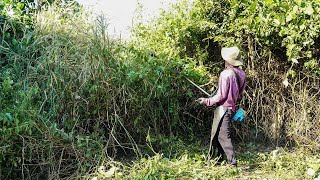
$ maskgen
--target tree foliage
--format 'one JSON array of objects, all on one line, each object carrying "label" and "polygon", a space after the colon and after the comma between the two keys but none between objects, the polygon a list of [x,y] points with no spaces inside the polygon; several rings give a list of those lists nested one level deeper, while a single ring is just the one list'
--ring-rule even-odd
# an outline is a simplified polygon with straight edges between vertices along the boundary
[{"label": "tree foliage", "polygon": [[162,12],[159,18],[147,25],[137,24],[136,37],[143,47],[147,47],[162,52],[167,52],[171,49],[175,49],[175,52],[182,56],[192,57],[199,62],[208,61],[216,61],[217,56],[212,55],[212,49],[217,48],[216,42],[221,46],[235,45],[242,46],[248,43],[248,38],[252,38],[257,44],[256,51],[262,51],[266,47],[270,48],[280,56],[281,61],[288,60],[297,66],[315,70],[319,74],[319,53],[317,49],[319,38],[319,15],[320,7],[318,1],[307,1],[299,0],[295,1],[263,0],[249,1],[245,0],[215,1],[184,1],[173,6],[171,10]]}]

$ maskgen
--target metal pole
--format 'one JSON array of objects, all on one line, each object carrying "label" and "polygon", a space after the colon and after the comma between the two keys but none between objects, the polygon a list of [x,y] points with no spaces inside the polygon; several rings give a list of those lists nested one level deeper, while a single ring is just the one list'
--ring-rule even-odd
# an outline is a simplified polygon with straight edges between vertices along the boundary
[{"label": "metal pole", "polygon": [[211,95],[209,93],[204,90],[199,86],[192,81],[186,77],[185,77],[188,81],[200,90],[208,96],[211,97]]},{"label": "metal pole", "polygon": [[193,85],[196,87],[205,94],[209,97],[213,96],[211,95],[199,86],[184,75],[178,71],[176,71],[180,74]]}]

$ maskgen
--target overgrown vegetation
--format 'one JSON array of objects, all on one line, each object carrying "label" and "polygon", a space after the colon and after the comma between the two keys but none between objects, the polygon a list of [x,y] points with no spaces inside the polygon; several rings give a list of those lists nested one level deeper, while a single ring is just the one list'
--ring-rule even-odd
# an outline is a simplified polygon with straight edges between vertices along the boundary
[{"label": "overgrown vegetation", "polygon": [[[188,62],[180,59],[169,59],[160,55],[156,59],[146,52],[137,50],[132,46],[125,46],[115,40],[109,38],[106,32],[106,23],[103,16],[92,23],[90,17],[77,6],[67,4],[61,7],[52,6],[45,10],[38,13],[34,21],[32,41],[26,46],[5,44],[3,59],[5,63],[1,71],[2,76],[1,87],[2,122],[1,135],[1,165],[3,169],[1,176],[5,178],[16,177],[60,178],[72,176],[76,177],[90,170],[107,157],[115,157],[118,148],[125,153],[133,151],[138,157],[142,156],[138,144],[143,143],[149,127],[159,132],[171,133],[184,125],[179,118],[178,103],[178,98],[185,95],[177,93],[182,89],[188,87],[176,76],[175,67]],[[197,72],[197,68],[190,66],[190,72]],[[22,43],[29,36],[18,39]],[[173,83],[175,88],[170,87]]]},{"label": "overgrown vegetation", "polygon": [[[170,178],[190,179],[235,178],[239,177],[250,178],[311,178],[319,175],[319,147],[320,143],[319,70],[318,56],[319,23],[317,14],[320,10],[318,3],[306,1],[271,2],[267,1],[183,1],[173,6],[147,25],[140,23],[133,29],[134,39],[126,44],[108,36],[106,19],[102,17],[94,19],[77,4],[72,1],[58,1],[53,4],[38,2],[38,6],[32,1],[21,1],[7,0],[0,3],[0,58],[0,179],[48,179],[110,177],[121,179]],[[205,156],[213,110],[194,105],[193,100],[202,94],[184,79],[180,72],[209,90],[214,85],[221,70],[220,48],[226,45],[237,45],[242,48],[248,80],[248,88],[240,104],[248,110],[248,118],[244,125],[234,124],[235,134],[239,143],[239,163],[242,168],[235,170],[220,166],[207,166]],[[261,150],[265,146],[241,145],[267,140],[270,147],[281,146],[285,148]],[[312,176],[304,174],[310,167],[316,172]]]},{"label": "overgrown vegetation", "polygon": [[[320,10],[319,4],[314,1],[243,1],[239,0],[225,1],[183,1],[173,6],[171,10],[162,12],[159,18],[146,25],[138,24],[135,30],[135,43],[144,48],[149,48],[157,52],[168,52],[174,48],[176,57],[189,58],[200,67],[205,66],[207,71],[217,76],[220,71],[218,63],[221,61],[220,50],[222,46],[236,45],[242,48],[245,61],[248,84],[246,92],[239,105],[247,108],[249,116],[246,126],[238,127],[237,132],[239,138],[243,140],[255,138],[269,140],[276,144],[286,144],[319,147],[319,133],[318,129],[320,125],[319,114],[319,72],[319,59],[318,48],[319,34],[318,29],[319,23],[317,14]],[[203,84],[206,89],[210,89],[214,85],[215,77],[211,82]]]}]

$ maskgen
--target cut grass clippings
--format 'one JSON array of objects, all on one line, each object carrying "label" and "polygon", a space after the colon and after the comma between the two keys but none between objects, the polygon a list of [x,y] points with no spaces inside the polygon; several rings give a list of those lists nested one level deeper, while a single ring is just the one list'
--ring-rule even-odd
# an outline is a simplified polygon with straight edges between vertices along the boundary
[{"label": "cut grass clippings", "polygon": [[206,147],[198,147],[198,152],[188,152],[187,150],[181,154],[170,158],[166,157],[165,154],[157,153],[152,156],[147,156],[129,165],[116,161],[107,162],[100,167],[93,173],[85,178],[90,179],[173,179],[314,179],[320,176],[320,155],[311,153],[301,149],[291,150],[279,147],[272,149],[261,146],[256,146],[250,143],[249,145],[237,147],[240,152],[237,152],[238,168],[234,168],[228,165],[224,161],[221,165],[217,165],[215,160],[211,160],[211,165],[207,165],[206,154]]}]

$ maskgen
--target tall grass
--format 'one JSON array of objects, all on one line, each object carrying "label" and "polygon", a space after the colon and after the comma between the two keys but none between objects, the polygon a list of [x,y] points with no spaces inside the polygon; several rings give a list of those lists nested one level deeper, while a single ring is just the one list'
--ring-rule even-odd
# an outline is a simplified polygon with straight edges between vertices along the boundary
[{"label": "tall grass", "polygon": [[[185,63],[181,60],[161,55],[153,57],[146,51],[137,50],[134,46],[124,44],[108,36],[106,18],[102,17],[94,19],[79,7],[65,5],[63,6],[52,6],[40,12],[36,16],[31,44],[26,47],[20,47],[16,50],[8,49],[6,53],[6,59],[8,63],[3,73],[8,75],[1,82],[3,87],[9,83],[7,90],[2,88],[2,93],[8,92],[12,94],[5,103],[17,102],[21,110],[17,111],[17,107],[9,107],[8,112],[17,126],[11,126],[9,122],[4,127],[10,127],[13,133],[9,134],[5,128],[1,128],[1,166],[5,169],[0,172],[0,177],[10,178],[17,177],[56,178],[77,177],[84,173],[89,171],[108,158],[116,158],[123,155],[142,157],[140,146],[144,144],[147,131],[156,132],[175,133],[182,123],[179,117],[179,98],[184,96],[178,92],[185,92],[184,88],[188,87],[175,72],[174,68]],[[5,145],[13,143],[12,138],[17,143],[12,146]],[[5,164],[6,159],[11,159],[9,164]],[[25,126],[25,130],[16,130]]]},{"label": "tall grass", "polygon": [[[251,124],[255,126],[255,131],[241,127],[238,131],[248,138],[257,137],[271,142],[276,145],[284,145],[304,147],[318,151],[320,145],[319,132],[320,123],[319,104],[320,80],[318,76],[305,69],[295,74],[288,75],[286,68],[290,68],[288,63],[279,63],[279,57],[273,55],[271,49],[266,48],[265,52],[259,54],[255,52],[251,52],[249,47],[249,52],[256,55],[250,58],[247,66],[248,86],[245,97],[241,103],[247,106],[249,114],[248,128]],[[288,78],[289,83],[287,87],[282,83],[284,76]],[[267,62],[267,65],[262,65],[261,62]]]}]

